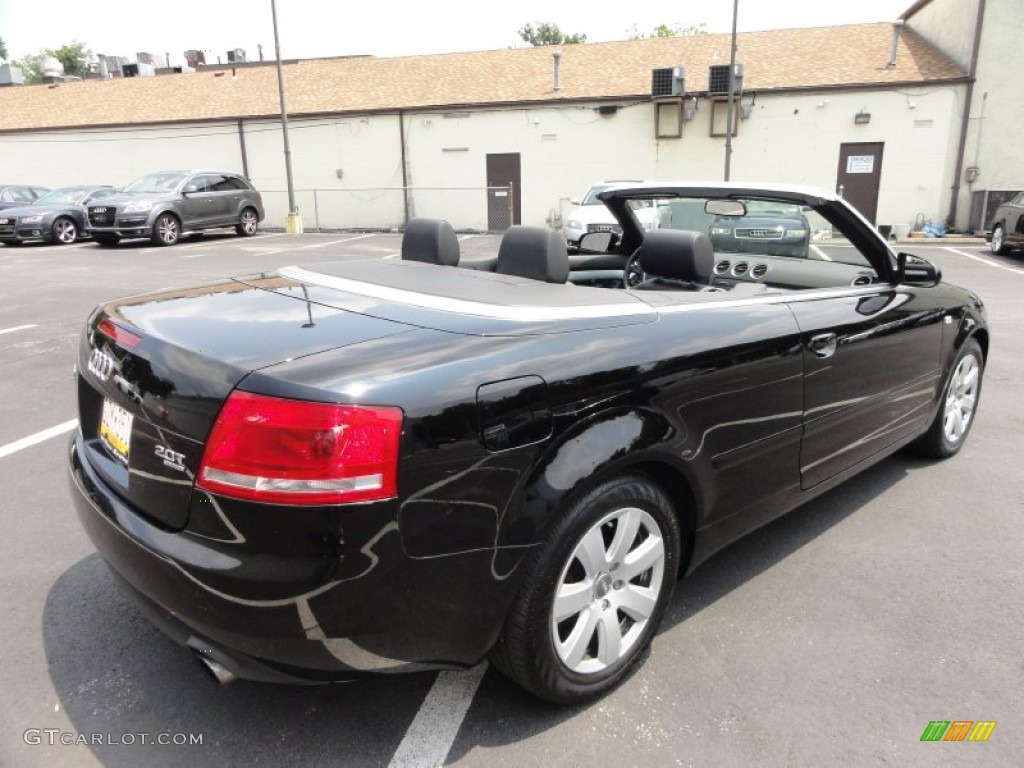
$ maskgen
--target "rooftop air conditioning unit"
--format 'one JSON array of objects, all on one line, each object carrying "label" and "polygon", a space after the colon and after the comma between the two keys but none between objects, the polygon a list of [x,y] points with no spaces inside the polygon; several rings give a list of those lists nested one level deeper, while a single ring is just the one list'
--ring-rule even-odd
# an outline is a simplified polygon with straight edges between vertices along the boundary
[{"label": "rooftop air conditioning unit", "polygon": [[[727,63],[726,65],[711,65],[709,68],[709,86],[708,90],[709,94],[714,95],[718,94],[725,95],[729,93],[729,71],[730,67]],[[742,92],[743,88],[743,65],[736,62],[733,79],[733,93],[738,94]]]},{"label": "rooftop air conditioning unit", "polygon": [[653,99],[680,97],[685,96],[685,71],[683,67],[672,67],[668,68],[657,68],[652,70],[652,82],[651,93]]},{"label": "rooftop air conditioning unit", "polygon": [[237,49],[227,51],[227,59],[229,63],[242,63],[247,62],[245,50],[239,48]]}]

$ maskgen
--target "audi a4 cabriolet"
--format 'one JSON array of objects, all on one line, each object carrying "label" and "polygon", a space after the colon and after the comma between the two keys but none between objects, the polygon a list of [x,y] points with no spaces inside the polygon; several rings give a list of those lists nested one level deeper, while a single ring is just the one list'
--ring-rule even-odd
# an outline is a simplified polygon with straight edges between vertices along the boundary
[{"label": "audi a4 cabriolet", "polygon": [[[761,185],[648,183],[610,188],[599,195],[623,231],[583,235],[580,253],[569,256],[562,236],[542,228],[512,226],[493,258],[463,262],[453,229],[444,221],[412,220],[404,235],[401,260],[368,259],[290,267],[200,287],[115,300],[98,307],[86,323],[78,355],[79,428],[67,452],[71,483],[80,521],[113,572],[166,632],[188,646],[221,679],[328,683],[372,672],[468,667],[486,658],[538,697],[567,704],[597,697],[621,681],[656,632],[678,580],[727,544],[906,446],[933,457],[951,456],[964,444],[976,412],[990,339],[981,299],[943,281],[937,266],[891,248],[856,211],[827,191]],[[715,251],[708,226],[736,229],[744,218],[775,206],[792,207],[821,236],[790,252],[758,248],[752,237],[741,251]],[[635,211],[658,207],[676,212],[647,232]]]}]

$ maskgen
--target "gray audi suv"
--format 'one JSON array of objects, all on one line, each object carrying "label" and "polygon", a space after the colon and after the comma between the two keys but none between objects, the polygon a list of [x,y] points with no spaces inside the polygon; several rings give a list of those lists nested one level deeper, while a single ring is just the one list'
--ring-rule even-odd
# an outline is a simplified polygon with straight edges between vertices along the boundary
[{"label": "gray audi suv", "polygon": [[162,246],[174,245],[185,232],[198,232],[210,229],[233,227],[240,236],[250,236],[256,233],[258,224],[265,216],[261,196],[243,176],[226,171],[192,170],[188,171],[165,171],[146,175],[125,187],[121,193],[88,207],[88,229],[93,238],[102,246],[113,246],[123,238],[150,238],[154,244]]}]

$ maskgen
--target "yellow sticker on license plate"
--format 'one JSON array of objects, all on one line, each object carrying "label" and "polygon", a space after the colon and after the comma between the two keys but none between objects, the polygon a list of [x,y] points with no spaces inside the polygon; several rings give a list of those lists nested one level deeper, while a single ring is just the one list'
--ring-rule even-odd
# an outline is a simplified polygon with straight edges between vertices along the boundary
[{"label": "yellow sticker on license plate", "polygon": [[128,463],[133,416],[129,411],[108,400],[104,399],[99,432],[101,439],[115,456],[126,464]]}]

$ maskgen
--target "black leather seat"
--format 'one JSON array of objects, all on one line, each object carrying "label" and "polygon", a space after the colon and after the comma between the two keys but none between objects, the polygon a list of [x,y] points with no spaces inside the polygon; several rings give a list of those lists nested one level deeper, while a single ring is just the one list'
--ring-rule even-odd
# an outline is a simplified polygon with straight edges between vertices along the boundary
[{"label": "black leather seat", "polygon": [[404,232],[401,249],[401,258],[405,260],[416,261],[447,266],[457,266],[460,259],[460,250],[458,241],[454,231],[450,224],[444,220],[417,218],[409,221]]},{"label": "black leather seat", "polygon": [[647,232],[637,254],[638,264],[648,279],[636,286],[635,290],[688,290],[697,291],[707,289],[713,276],[714,256],[713,248],[707,236],[700,232],[668,229],[657,229]]},{"label": "black leather seat", "polygon": [[569,259],[565,242],[559,234],[552,230],[542,227],[514,225],[505,232],[500,244],[495,272],[508,275],[514,275],[554,283],[566,283],[570,269]]}]

